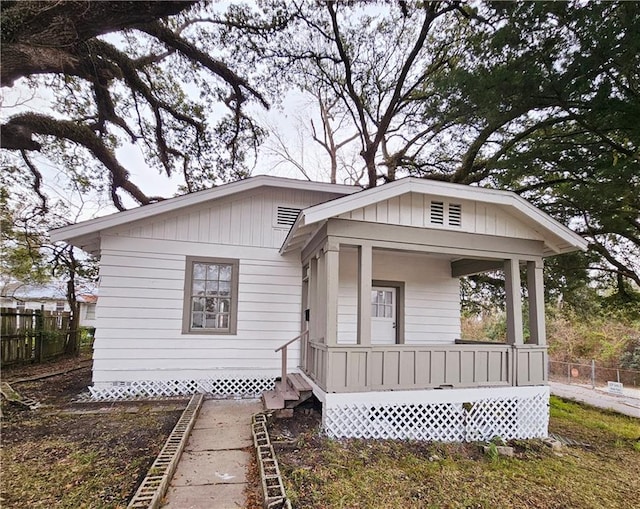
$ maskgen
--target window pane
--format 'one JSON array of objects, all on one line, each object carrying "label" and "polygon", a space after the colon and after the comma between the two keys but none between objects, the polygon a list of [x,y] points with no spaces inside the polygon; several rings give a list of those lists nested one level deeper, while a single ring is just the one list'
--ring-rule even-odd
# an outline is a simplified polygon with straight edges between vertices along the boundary
[{"label": "window pane", "polygon": [[204,311],[205,307],[205,299],[203,298],[193,298],[192,310],[197,312],[200,311]]},{"label": "window pane", "polygon": [[208,264],[207,267],[207,279],[211,281],[212,280],[216,281],[218,279],[219,267],[217,264]]},{"label": "window pane", "polygon": [[377,301],[377,293],[376,291],[372,291],[371,296],[371,303],[375,305]]},{"label": "window pane", "polygon": [[193,290],[192,291],[192,295],[204,295],[205,291],[205,282],[201,280],[194,280],[192,286]]},{"label": "window pane", "polygon": [[370,307],[372,307],[371,311],[372,317],[377,317],[377,307],[375,303]]},{"label": "window pane", "polygon": [[224,313],[228,313],[230,310],[230,301],[227,299],[219,299],[219,312]]},{"label": "window pane", "polygon": [[393,302],[393,294],[391,291],[387,291],[386,293],[385,291],[385,303],[388,304],[392,304]]},{"label": "window pane", "polygon": [[217,320],[216,322],[217,315],[214,313],[206,313],[205,316],[205,327],[208,328],[217,328],[216,326]]},{"label": "window pane", "polygon": [[390,305],[385,305],[385,317],[387,318],[391,318],[392,316],[392,306]]},{"label": "window pane", "polygon": [[229,326],[229,316],[225,314],[226,315],[219,315],[218,318],[218,328],[228,328]]},{"label": "window pane", "polygon": [[232,270],[232,266],[230,265],[220,265],[219,277],[220,281],[231,281]]},{"label": "window pane", "polygon": [[206,267],[208,267],[204,264],[196,263],[193,266],[193,279],[205,279],[206,275]]},{"label": "window pane", "polygon": [[192,322],[191,327],[194,328],[202,328],[204,325],[204,317],[203,313],[199,312],[194,312],[192,316]]},{"label": "window pane", "polygon": [[206,292],[208,296],[213,295],[217,295],[218,293],[218,282],[216,281],[207,281],[206,284]]},{"label": "window pane", "polygon": [[224,296],[229,296],[231,292],[231,283],[222,281],[218,284],[218,291],[219,295]]},{"label": "window pane", "polygon": [[213,298],[207,298],[206,301],[206,307],[205,309],[207,312],[214,313],[217,311],[217,299]]}]

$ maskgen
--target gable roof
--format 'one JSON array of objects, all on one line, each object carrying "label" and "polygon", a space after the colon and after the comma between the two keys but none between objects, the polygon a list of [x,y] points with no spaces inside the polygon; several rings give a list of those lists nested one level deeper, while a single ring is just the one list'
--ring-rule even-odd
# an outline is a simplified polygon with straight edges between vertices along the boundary
[{"label": "gable roof", "polygon": [[315,182],[263,175],[259,175],[205,190],[172,198],[155,203],[66,226],[49,232],[52,242],[64,241],[89,251],[93,250],[89,246],[97,247],[99,243],[99,232],[135,221],[193,206],[262,187],[274,187],[310,191],[315,191],[346,195],[359,191],[359,187]]},{"label": "gable roof", "polygon": [[328,219],[361,208],[411,192],[486,203],[507,207],[510,213],[541,234],[545,244],[545,256],[587,249],[587,242],[580,236],[513,192],[505,191],[410,177],[399,180],[342,197],[302,210],[281,247],[280,253],[289,252],[306,244]]}]

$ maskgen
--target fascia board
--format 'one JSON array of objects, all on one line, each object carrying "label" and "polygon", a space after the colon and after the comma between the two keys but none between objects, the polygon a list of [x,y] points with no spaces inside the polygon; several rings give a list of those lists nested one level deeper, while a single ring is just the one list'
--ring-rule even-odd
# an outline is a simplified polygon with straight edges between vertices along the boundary
[{"label": "fascia board", "polygon": [[50,234],[52,242],[63,241],[86,235],[157,215],[177,210],[261,187],[277,187],[310,191],[331,192],[348,194],[358,191],[357,187],[344,185],[313,182],[262,175],[208,189],[151,204],[52,230]]}]

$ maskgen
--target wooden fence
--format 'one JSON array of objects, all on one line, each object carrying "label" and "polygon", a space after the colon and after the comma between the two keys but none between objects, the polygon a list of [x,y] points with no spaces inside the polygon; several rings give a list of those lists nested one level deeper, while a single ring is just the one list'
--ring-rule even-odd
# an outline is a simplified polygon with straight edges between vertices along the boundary
[{"label": "wooden fence", "polygon": [[21,310],[6,308],[0,308],[1,317],[0,328],[1,366],[13,364],[39,362],[65,354],[67,344],[72,338],[72,332],[69,328],[70,318],[70,312],[61,312],[34,310]]}]

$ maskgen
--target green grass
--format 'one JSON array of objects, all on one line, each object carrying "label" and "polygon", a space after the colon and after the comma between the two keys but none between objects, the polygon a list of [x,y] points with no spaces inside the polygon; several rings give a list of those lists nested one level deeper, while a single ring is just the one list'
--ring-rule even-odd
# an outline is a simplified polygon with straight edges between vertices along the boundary
[{"label": "green grass", "polygon": [[550,431],[587,443],[593,447],[569,447],[556,454],[539,441],[514,441],[517,457],[492,459],[480,453],[478,445],[359,440],[330,440],[315,434],[302,435],[296,450],[280,452],[278,456],[288,493],[294,506],[312,509],[329,508],[601,508],[621,509],[636,507],[640,488],[640,421],[615,414],[552,398]]}]

